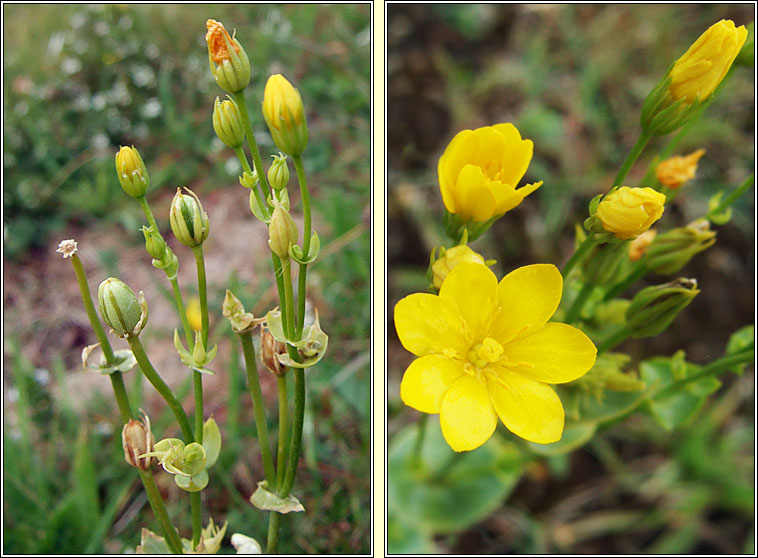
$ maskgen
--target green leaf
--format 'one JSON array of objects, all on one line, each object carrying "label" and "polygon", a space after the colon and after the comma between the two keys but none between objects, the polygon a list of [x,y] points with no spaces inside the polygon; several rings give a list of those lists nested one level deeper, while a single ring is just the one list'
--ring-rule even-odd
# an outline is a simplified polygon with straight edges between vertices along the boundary
[{"label": "green leaf", "polygon": [[650,392],[649,389],[639,391],[623,392],[606,390],[600,399],[590,394],[580,392],[567,386],[559,386],[555,389],[564,403],[567,413],[574,413],[576,422],[589,422],[601,424],[613,421],[623,417],[630,413],[646,400]]},{"label": "green leaf", "polygon": [[[668,395],[653,398],[649,400],[648,405],[649,410],[654,419],[665,429],[671,431],[688,421],[700,408],[709,394],[717,390],[721,384],[717,379],[710,376],[683,385],[681,389]],[[659,392],[667,386],[677,381],[677,375],[681,375],[681,362],[677,354],[673,357],[656,357],[640,363],[640,373],[643,380]],[[701,368],[691,363],[686,363],[685,377],[695,373]]]},{"label": "green leaf", "polygon": [[268,489],[268,484],[265,480],[259,482],[256,490],[250,498],[251,504],[255,507],[262,510],[274,511],[284,514],[292,512],[301,512],[305,511],[301,503],[291,494],[284,499]]},{"label": "green leaf", "polygon": [[[726,351],[726,355],[733,355],[747,350],[754,347],[755,332],[754,331],[754,325],[750,324],[738,330],[731,335],[727,344]],[[729,369],[740,376],[745,370],[746,364],[739,364]]]},{"label": "green leaf", "polygon": [[387,542],[389,554],[408,554],[412,555],[429,554],[437,554],[437,549],[430,534],[420,530],[409,524],[398,520],[393,515],[389,515],[387,525]]},{"label": "green leaf", "polygon": [[597,429],[597,422],[589,422],[575,423],[567,422],[564,428],[562,436],[558,442],[547,444],[540,444],[529,442],[528,445],[536,454],[544,456],[554,456],[568,453],[582,446],[591,439]]},{"label": "green leaf", "polygon": [[207,485],[209,481],[207,470],[203,469],[201,472],[193,476],[185,476],[177,474],[174,477],[175,484],[184,490],[190,492],[198,492],[204,489]]},{"label": "green leaf", "polygon": [[209,468],[214,465],[218,458],[221,447],[221,434],[217,423],[211,416],[205,423],[203,427],[203,442],[202,444],[206,452],[206,468]]},{"label": "green leaf", "polygon": [[[418,428],[411,424],[396,435],[390,445],[388,463],[388,503],[391,519],[410,528],[431,533],[452,533],[461,531],[489,516],[500,506],[519,480],[527,460],[516,445],[494,437],[476,450],[455,455],[442,436],[438,421],[429,417],[419,462],[415,463],[414,454]],[[456,460],[451,466],[446,465],[452,459]]]},{"label": "green leaf", "polygon": [[720,213],[716,214],[710,214],[710,212],[718,208],[722,200],[725,191],[720,191],[710,198],[708,205],[708,211],[709,213],[708,220],[717,225],[725,225],[730,221],[732,214],[732,210],[730,206]]}]

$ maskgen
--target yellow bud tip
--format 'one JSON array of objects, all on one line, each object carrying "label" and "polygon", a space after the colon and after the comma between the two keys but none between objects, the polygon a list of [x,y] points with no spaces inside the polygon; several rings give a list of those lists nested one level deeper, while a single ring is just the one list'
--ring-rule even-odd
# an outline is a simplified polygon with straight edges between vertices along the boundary
[{"label": "yellow bud tip", "polygon": [[235,52],[239,53],[239,49],[224,27],[222,23],[212,19],[208,19],[206,23],[207,32],[206,33],[206,40],[211,57],[215,64],[220,64],[231,58],[230,54],[227,47],[225,37],[231,45]]}]

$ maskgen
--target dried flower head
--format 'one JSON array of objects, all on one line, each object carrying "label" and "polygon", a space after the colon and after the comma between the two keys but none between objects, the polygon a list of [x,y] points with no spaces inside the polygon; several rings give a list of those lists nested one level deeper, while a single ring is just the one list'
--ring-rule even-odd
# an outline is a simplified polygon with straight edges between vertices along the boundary
[{"label": "dried flower head", "polygon": [[62,253],[64,258],[70,257],[78,252],[78,243],[73,239],[68,239],[60,242],[56,252]]}]

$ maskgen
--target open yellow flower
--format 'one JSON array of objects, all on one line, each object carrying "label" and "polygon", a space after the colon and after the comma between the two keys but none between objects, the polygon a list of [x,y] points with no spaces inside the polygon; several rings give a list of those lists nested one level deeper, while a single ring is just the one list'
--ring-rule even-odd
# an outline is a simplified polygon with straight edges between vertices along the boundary
[{"label": "open yellow flower", "polygon": [[528,195],[541,186],[542,182],[526,185],[517,191],[516,187],[524,175],[532,158],[533,142],[522,138],[515,126],[509,123],[504,123],[493,126],[461,131],[452,140],[438,162],[438,178],[444,204],[449,212],[458,216],[464,221],[486,221],[494,217],[498,217],[517,206]]},{"label": "open yellow flower", "polygon": [[539,443],[553,443],[561,438],[564,422],[564,411],[560,400],[550,384],[570,382],[584,375],[594,364],[597,351],[591,340],[578,329],[566,324],[548,322],[558,306],[562,295],[563,278],[555,266],[547,264],[530,265],[516,269],[499,282],[488,267],[475,263],[461,263],[448,274],[438,295],[416,293],[401,299],[395,307],[395,326],[403,346],[417,357],[406,370],[401,383],[401,397],[405,404],[425,413],[440,414],[442,433],[453,451],[473,450],[488,440],[494,432],[498,416],[510,431],[527,440]]}]

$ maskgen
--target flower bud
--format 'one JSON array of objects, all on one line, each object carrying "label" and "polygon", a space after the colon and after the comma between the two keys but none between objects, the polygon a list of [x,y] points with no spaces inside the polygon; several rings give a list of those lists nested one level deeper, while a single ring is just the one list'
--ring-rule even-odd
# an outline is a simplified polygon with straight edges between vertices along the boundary
[{"label": "flower bud", "polygon": [[244,138],[244,131],[242,118],[238,106],[233,100],[229,99],[220,102],[217,96],[215,100],[212,121],[213,127],[216,134],[221,141],[228,146],[233,148],[237,148],[242,145]]},{"label": "flower bud", "polygon": [[147,471],[150,467],[152,457],[143,455],[152,451],[155,443],[155,439],[151,431],[149,418],[145,415],[143,421],[135,420],[131,420],[122,428],[122,444],[124,452],[124,456],[127,463],[132,466]]},{"label": "flower bud", "polygon": [[298,240],[298,232],[297,227],[289,212],[284,209],[281,205],[277,205],[274,209],[269,226],[269,244],[272,251],[278,256],[283,259],[289,258],[289,248],[290,244],[296,244]]},{"label": "flower bud", "polygon": [[641,290],[634,296],[626,312],[626,325],[632,336],[637,338],[653,336],[661,332],[671,323],[681,310],[685,308],[699,292],[696,280],[680,278],[672,282],[661,285],[648,287]]},{"label": "flower bud", "polygon": [[440,255],[431,265],[432,277],[433,284],[436,289],[440,288],[444,280],[453,268],[460,264],[465,262],[476,263],[486,265],[484,257],[470,248],[466,245],[460,245],[447,249],[442,248]]},{"label": "flower bud", "polygon": [[268,181],[272,188],[279,190],[286,188],[290,175],[285,155],[280,152],[278,156],[272,156],[273,161],[267,173]]},{"label": "flower bud", "polygon": [[198,297],[194,296],[189,301],[186,308],[186,316],[192,330],[197,331],[201,331],[202,325],[201,305]]},{"label": "flower bud", "polygon": [[244,188],[253,189],[258,183],[259,181],[256,170],[252,169],[251,172],[244,172],[242,176],[238,178],[240,183]]},{"label": "flower bud", "polygon": [[715,243],[716,232],[711,230],[709,221],[705,219],[700,219],[684,227],[676,228],[659,235],[645,253],[644,260],[646,268],[660,275],[672,274],[677,272],[697,254],[707,249]]},{"label": "flower bud", "polygon": [[145,196],[149,183],[148,173],[144,163],[138,151],[133,147],[122,146],[115,157],[115,162],[118,179],[124,191],[130,196],[138,199]]},{"label": "flower bud", "polygon": [[201,245],[209,235],[209,222],[207,214],[204,210],[200,201],[196,194],[187,188],[184,190],[190,194],[181,194],[181,189],[178,188],[171,205],[170,212],[170,226],[176,238],[186,246],[193,247]]},{"label": "flower bud", "polygon": [[229,36],[222,23],[209,19],[206,23],[207,30],[206,37],[208,48],[210,69],[218,85],[226,91],[233,94],[242,91],[250,81],[250,62],[245,50],[236,38]]},{"label": "flower bud", "polygon": [[147,227],[143,226],[141,229],[145,238],[145,246],[147,251],[154,259],[158,260],[162,259],[167,248],[165,241],[160,233],[157,232],[154,227]]},{"label": "flower bud", "polygon": [[656,168],[656,175],[660,183],[669,188],[676,189],[680,187],[686,182],[694,178],[697,168],[698,161],[705,153],[705,149],[700,149],[685,156],[676,156],[666,159],[658,164]]},{"label": "flower bud", "polygon": [[622,244],[618,243],[606,243],[602,244],[595,244],[580,262],[580,267],[583,280],[587,283],[597,286],[606,286],[611,285],[618,280],[618,270],[621,264],[627,257],[627,253]]},{"label": "flower bud", "polygon": [[665,197],[664,195],[650,188],[632,188],[623,186],[612,190],[598,203],[596,214],[604,230],[613,234],[619,239],[630,239],[648,230],[651,225],[661,217],[664,211]]},{"label": "flower bud", "polygon": [[754,63],[755,44],[754,41],[754,21],[747,25],[748,34],[747,38],[735,60],[735,63],[752,69]]},{"label": "flower bud", "polygon": [[630,261],[638,261],[645,253],[647,249],[656,237],[657,232],[654,228],[649,230],[641,234],[631,241],[629,244],[628,256]]},{"label": "flower bud", "polygon": [[264,90],[264,97],[262,107],[262,112],[274,142],[280,150],[291,156],[300,156],[305,149],[308,141],[308,130],[302,100],[299,92],[280,74],[276,74],[269,77]]},{"label": "flower bud", "polygon": [[98,287],[98,300],[100,312],[104,320],[118,336],[125,337],[132,334],[137,335],[144,326],[147,318],[146,306],[142,295],[139,302],[132,290],[121,280],[112,277],[103,281]]},{"label": "flower bud", "polygon": [[288,369],[282,365],[276,355],[282,355],[288,353],[285,344],[276,340],[267,328],[263,328],[261,336],[261,360],[265,367],[271,372],[277,375],[284,375]]}]

